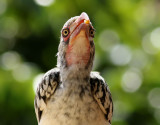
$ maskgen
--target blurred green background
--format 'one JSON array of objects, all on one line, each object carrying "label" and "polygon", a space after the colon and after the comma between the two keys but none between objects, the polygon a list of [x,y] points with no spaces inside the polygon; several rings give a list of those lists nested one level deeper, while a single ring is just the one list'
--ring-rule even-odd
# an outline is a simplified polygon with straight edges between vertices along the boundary
[{"label": "blurred green background", "polygon": [[71,17],[78,15],[83,11],[87,12],[96,30],[95,40],[96,52],[94,66],[94,70],[101,72],[101,74],[106,80],[112,93],[114,104],[114,113],[112,123],[112,125],[160,125],[160,0],[34,0],[0,0],[0,125],[37,125],[34,109],[35,84],[39,79],[43,73],[56,66],[56,55],[59,42],[60,31],[64,23]]}]

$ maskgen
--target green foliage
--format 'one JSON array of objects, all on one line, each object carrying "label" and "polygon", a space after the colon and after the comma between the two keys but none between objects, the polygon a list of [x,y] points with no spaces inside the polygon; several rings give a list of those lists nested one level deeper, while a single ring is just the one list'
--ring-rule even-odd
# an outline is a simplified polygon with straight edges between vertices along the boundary
[{"label": "green foliage", "polygon": [[10,0],[0,0],[0,108],[0,125],[37,125],[34,110],[34,82],[39,74],[48,70],[56,66],[56,55],[59,42],[60,31],[64,23],[71,17],[78,15],[84,11],[88,14],[96,30],[95,40],[94,40],[96,47],[96,54],[94,66],[94,70],[99,71],[106,80],[110,88],[113,97],[114,105],[114,112],[112,125],[160,125],[160,65],[160,2],[157,0],[89,0],[48,0],[52,4],[42,3],[43,0],[37,0],[33,1],[29,0],[18,0],[14,1]]}]

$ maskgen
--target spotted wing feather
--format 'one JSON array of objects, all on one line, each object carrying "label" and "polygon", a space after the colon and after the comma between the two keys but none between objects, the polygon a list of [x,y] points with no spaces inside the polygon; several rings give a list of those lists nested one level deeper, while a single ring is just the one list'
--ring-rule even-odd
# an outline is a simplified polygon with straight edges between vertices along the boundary
[{"label": "spotted wing feather", "polygon": [[97,102],[100,107],[100,108],[103,112],[107,121],[110,123],[111,123],[113,110],[113,106],[112,97],[109,89],[108,86],[104,80],[99,74],[100,73],[95,72],[91,72],[90,78],[91,90],[94,98]]},{"label": "spotted wing feather", "polygon": [[50,98],[54,93],[55,92],[57,87],[59,86],[60,82],[59,69],[57,68],[55,68],[51,70],[46,73],[39,84],[37,88],[34,104],[35,108],[36,116],[39,123],[40,120],[42,115],[44,110],[45,110],[47,104],[47,100],[50,99]]}]

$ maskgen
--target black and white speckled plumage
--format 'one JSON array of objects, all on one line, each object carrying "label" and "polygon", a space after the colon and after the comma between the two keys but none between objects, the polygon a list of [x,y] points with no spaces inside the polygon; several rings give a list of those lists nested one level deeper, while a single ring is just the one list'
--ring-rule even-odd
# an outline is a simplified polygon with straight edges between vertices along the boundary
[{"label": "black and white speckled plumage", "polygon": [[[42,79],[37,89],[35,100],[35,110],[37,119],[39,125],[110,125],[112,117],[113,110],[113,106],[111,94],[107,85],[103,78],[96,72],[91,72],[92,67],[93,63],[95,49],[93,41],[93,36],[89,36],[89,58],[87,63],[82,62],[70,65],[67,64],[66,57],[67,49],[69,45],[70,39],[69,39],[65,43],[62,35],[59,47],[57,67],[47,72]],[[80,16],[75,16],[65,23],[64,27],[72,25]],[[82,17],[87,18],[85,13],[81,13]],[[85,24],[91,28],[92,28],[91,22],[90,24]],[[78,48],[80,52],[85,50]],[[89,29],[85,31],[88,32]]]},{"label": "black and white speckled plumage", "polygon": [[36,115],[38,122],[40,121],[43,111],[46,107],[47,102],[54,93],[56,90],[57,86],[59,86],[61,82],[60,83],[59,69],[57,68],[55,68],[51,70],[46,73],[39,84],[36,92],[35,102],[34,106],[35,104],[35,109]]}]

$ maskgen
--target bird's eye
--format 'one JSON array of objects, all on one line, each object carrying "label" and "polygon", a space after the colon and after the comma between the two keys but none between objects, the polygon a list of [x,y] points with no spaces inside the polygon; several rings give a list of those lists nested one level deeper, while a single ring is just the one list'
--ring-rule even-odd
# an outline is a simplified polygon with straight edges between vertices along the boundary
[{"label": "bird's eye", "polygon": [[90,29],[89,33],[91,37],[94,37],[95,31],[94,29]]},{"label": "bird's eye", "polygon": [[65,29],[63,29],[62,32],[63,37],[67,37],[69,33],[69,29],[67,28]]}]

